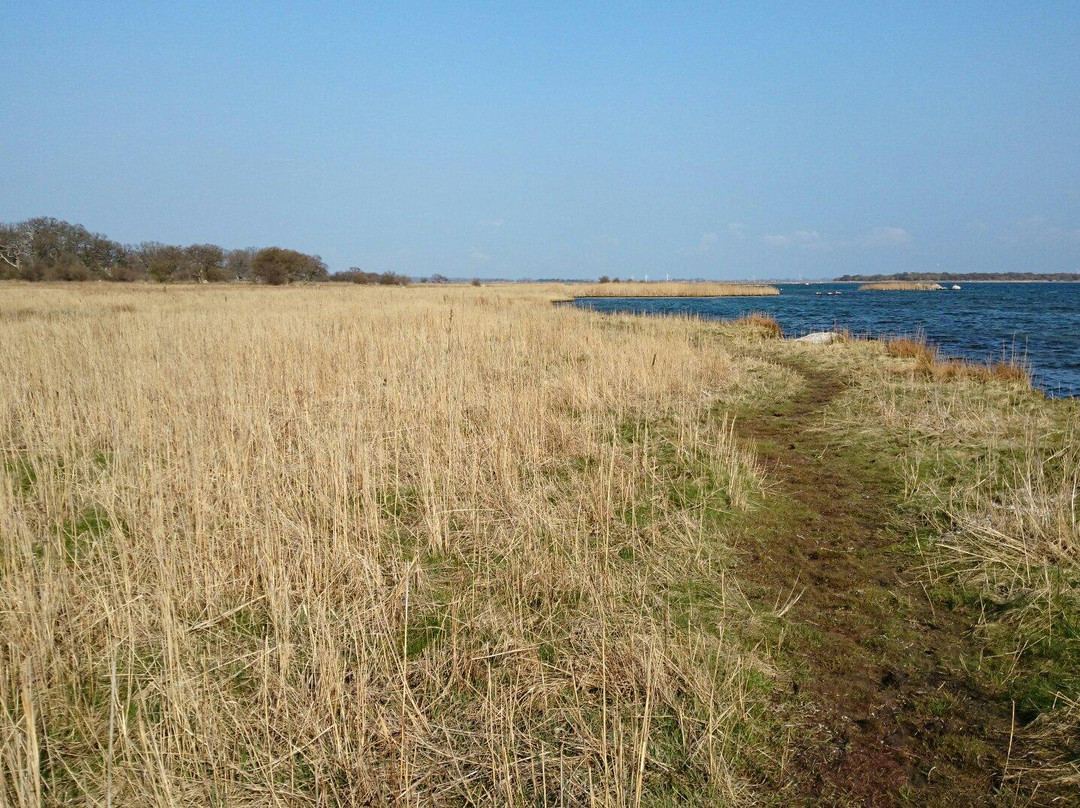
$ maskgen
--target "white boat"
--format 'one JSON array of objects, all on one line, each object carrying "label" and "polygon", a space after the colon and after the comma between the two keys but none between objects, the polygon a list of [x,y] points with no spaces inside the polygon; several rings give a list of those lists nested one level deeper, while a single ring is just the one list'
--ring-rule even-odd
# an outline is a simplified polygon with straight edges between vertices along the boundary
[{"label": "white boat", "polygon": [[959,285],[955,285],[955,284],[951,286],[952,291],[953,290],[961,290],[961,288]]}]

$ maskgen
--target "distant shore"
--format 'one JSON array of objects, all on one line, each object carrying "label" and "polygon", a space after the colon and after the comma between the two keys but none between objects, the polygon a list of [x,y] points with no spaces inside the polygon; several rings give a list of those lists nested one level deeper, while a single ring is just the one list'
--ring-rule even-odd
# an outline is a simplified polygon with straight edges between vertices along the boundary
[{"label": "distant shore", "polygon": [[1080,282],[1080,273],[1071,272],[1049,273],[1019,272],[989,273],[954,273],[948,272],[938,273],[906,272],[887,275],[878,274],[856,275],[842,275],[833,282],[879,283],[884,282],[921,282],[940,283],[977,282]]},{"label": "distant shore", "polygon": [[686,282],[631,282],[598,283],[573,288],[573,298],[604,297],[653,297],[733,297],[756,296],[776,296],[781,293],[776,286],[758,283]]}]

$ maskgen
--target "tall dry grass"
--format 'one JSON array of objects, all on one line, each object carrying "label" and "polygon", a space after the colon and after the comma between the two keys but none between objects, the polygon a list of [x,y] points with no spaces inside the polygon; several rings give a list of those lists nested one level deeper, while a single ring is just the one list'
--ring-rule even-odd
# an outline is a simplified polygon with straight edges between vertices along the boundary
[{"label": "tall dry grass", "polygon": [[[524,290],[333,288],[7,288],[0,300],[0,801],[7,804],[203,805],[460,803],[637,805],[665,798],[712,805],[746,796],[734,766],[747,735],[747,679],[761,667],[724,633],[741,612],[737,594],[724,587],[723,514],[748,508],[761,482],[752,460],[711,413],[718,397],[738,391],[742,373],[692,322],[609,318],[547,305],[545,295]],[[688,598],[692,581],[711,583]]]},{"label": "tall dry grass", "polygon": [[1057,629],[1071,632],[1080,627],[1080,478],[1080,423],[1075,423],[1059,445],[1052,446],[1035,434],[1024,435],[1009,453],[1009,463],[992,454],[983,460],[976,474],[949,489],[934,480],[935,490],[950,520],[949,528],[939,542],[949,557],[951,570],[996,603],[1019,607],[1030,627],[1049,642]]}]

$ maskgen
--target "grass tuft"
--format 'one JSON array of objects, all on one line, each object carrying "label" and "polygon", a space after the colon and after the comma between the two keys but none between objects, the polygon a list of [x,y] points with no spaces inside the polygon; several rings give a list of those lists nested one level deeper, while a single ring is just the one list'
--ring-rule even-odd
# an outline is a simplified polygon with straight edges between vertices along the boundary
[{"label": "grass tuft", "polygon": [[885,343],[886,352],[891,356],[906,359],[913,359],[921,366],[932,366],[937,360],[937,350],[926,343],[924,339],[905,337],[888,339]]},{"label": "grass tuft", "polygon": [[763,336],[770,339],[777,339],[783,337],[783,332],[779,322],[774,316],[761,312],[751,312],[733,321],[737,324],[754,329]]}]

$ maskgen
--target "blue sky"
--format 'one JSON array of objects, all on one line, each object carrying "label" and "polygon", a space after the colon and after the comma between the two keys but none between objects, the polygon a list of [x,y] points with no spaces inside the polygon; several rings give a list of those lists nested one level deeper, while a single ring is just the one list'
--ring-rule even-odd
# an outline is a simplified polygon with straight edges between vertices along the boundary
[{"label": "blue sky", "polygon": [[595,277],[601,274],[721,278],[829,277],[850,272],[1080,270],[1080,10],[1075,3],[627,4],[61,3],[8,1],[0,31],[0,221],[56,215],[125,241],[214,242],[229,247],[275,244],[320,253],[334,270],[350,267],[466,277]]}]

